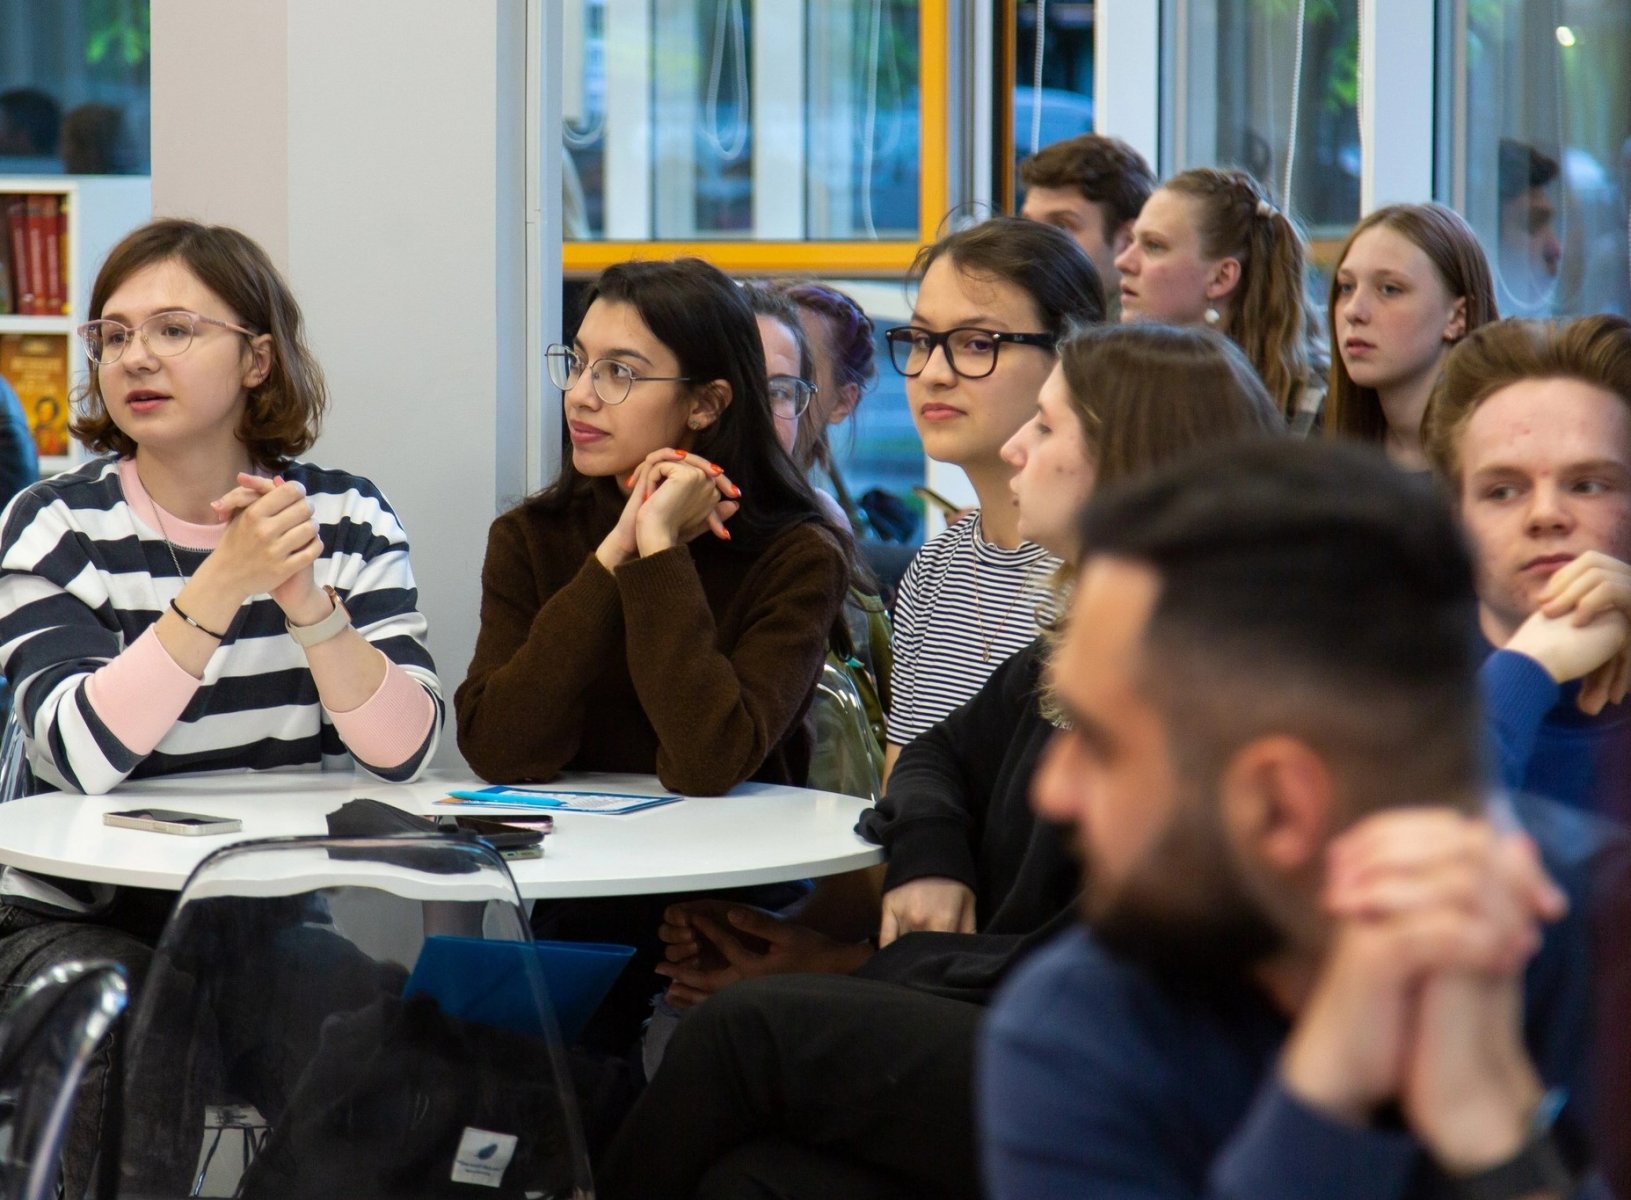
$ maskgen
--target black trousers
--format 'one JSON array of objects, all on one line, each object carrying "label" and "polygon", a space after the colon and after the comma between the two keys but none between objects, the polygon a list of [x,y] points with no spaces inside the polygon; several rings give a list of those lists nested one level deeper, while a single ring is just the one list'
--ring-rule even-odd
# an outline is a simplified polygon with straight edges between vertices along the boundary
[{"label": "black trousers", "polygon": [[831,1200],[905,1200],[909,1197],[979,1197],[972,1100],[972,1061],[982,1008],[887,983],[843,976],[799,975],[743,982],[706,1001],[684,1017],[668,1046],[663,1062],[610,1147],[596,1175],[600,1200]]}]

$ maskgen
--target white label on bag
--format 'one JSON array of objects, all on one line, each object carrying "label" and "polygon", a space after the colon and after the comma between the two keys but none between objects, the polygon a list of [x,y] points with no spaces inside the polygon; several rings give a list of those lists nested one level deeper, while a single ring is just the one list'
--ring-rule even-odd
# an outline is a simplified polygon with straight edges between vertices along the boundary
[{"label": "white label on bag", "polygon": [[516,1136],[474,1128],[466,1127],[457,1151],[451,1174],[452,1182],[478,1185],[496,1188],[501,1186],[503,1176],[514,1155],[518,1140]]}]

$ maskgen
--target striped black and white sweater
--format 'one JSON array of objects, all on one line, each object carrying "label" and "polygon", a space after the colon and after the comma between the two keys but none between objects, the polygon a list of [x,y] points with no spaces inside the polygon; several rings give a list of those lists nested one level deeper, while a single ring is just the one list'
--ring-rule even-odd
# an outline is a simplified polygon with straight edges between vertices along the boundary
[{"label": "striped black and white sweater", "polygon": [[1050,580],[1061,562],[1032,541],[1009,550],[984,541],[980,531],[979,514],[975,511],[927,542],[912,559],[899,590],[895,609],[891,683],[892,699],[887,721],[888,742],[905,746],[974,696],[1003,661],[1029,645],[1054,609]]},{"label": "striped black and white sweater", "polygon": [[[229,769],[350,768],[354,760],[322,707],[302,649],[287,635],[282,610],[267,594],[253,597],[240,609],[205,671],[203,683],[153,752],[141,758],[117,741],[85,696],[88,678],[154,624],[183,585],[163,536],[134,510],[121,487],[116,457],[105,457],[34,485],[15,497],[0,516],[0,666],[13,688],[14,707],[23,723],[32,773],[56,787],[103,793],[126,778]],[[361,634],[412,677],[430,695],[436,715],[422,744],[406,761],[388,768],[357,764],[388,782],[415,778],[435,750],[445,711],[412,576],[405,532],[381,492],[364,478],[297,462],[281,469],[284,478],[304,485],[325,547],[314,567],[315,582],[337,589]],[[175,556],[189,577],[209,552],[176,545]]]}]

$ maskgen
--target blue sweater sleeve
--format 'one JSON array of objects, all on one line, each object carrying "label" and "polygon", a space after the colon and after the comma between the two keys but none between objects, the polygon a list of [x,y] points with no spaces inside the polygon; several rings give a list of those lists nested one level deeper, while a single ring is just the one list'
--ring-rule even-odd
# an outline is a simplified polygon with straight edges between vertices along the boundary
[{"label": "blue sweater sleeve", "polygon": [[1483,663],[1478,678],[1485,711],[1485,719],[1495,775],[1500,785],[1510,791],[1521,791],[1542,724],[1547,714],[1558,702],[1561,690],[1541,665],[1524,654],[1503,649],[1494,651]]},{"label": "blue sweater sleeve", "polygon": [[992,1200],[1203,1200],[1393,1200],[1405,1196],[1421,1160],[1421,1149],[1408,1134],[1352,1127],[1329,1119],[1286,1094],[1273,1072],[1274,1055],[1210,1053],[1230,1039],[1229,1022],[1201,1026],[1163,1001],[1161,991],[1096,950],[1080,931],[1071,931],[1020,968],[1000,997],[987,1023],[978,1061],[976,1093],[987,1191]]},{"label": "blue sweater sleeve", "polygon": [[1420,1156],[1419,1146],[1408,1133],[1371,1130],[1339,1122],[1306,1105],[1284,1089],[1277,1075],[1270,1075],[1234,1137],[1223,1148],[1214,1165],[1208,1195],[1233,1200],[1295,1200],[1316,1195],[1324,1200],[1379,1200],[1404,1196]]}]

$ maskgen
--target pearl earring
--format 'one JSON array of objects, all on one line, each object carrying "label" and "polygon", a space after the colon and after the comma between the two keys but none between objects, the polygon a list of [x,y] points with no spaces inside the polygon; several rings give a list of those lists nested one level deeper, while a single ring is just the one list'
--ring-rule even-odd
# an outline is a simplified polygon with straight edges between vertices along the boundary
[{"label": "pearl earring", "polygon": [[1219,324],[1221,320],[1221,315],[1218,309],[1214,306],[1208,305],[1203,313],[1203,318],[1208,326],[1215,326]]},{"label": "pearl earring", "polygon": [[700,431],[703,427],[703,423],[700,418],[693,417],[687,420],[687,427],[694,431]]}]

